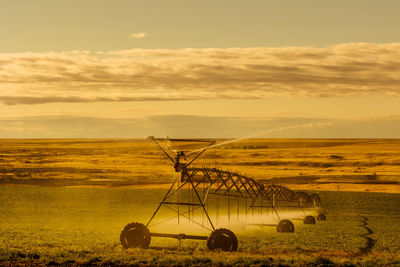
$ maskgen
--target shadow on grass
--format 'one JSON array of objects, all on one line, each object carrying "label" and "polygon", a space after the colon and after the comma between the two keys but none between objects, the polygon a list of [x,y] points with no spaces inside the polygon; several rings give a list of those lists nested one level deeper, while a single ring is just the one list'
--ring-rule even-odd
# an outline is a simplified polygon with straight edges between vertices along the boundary
[{"label": "shadow on grass", "polygon": [[368,231],[367,232],[367,233],[359,235],[362,237],[367,241],[365,246],[360,248],[360,254],[365,254],[363,255],[370,253],[373,247],[375,246],[376,240],[373,239],[369,236],[374,233],[368,226],[368,218],[364,216],[360,215],[359,216],[363,219],[362,224],[358,225]]}]

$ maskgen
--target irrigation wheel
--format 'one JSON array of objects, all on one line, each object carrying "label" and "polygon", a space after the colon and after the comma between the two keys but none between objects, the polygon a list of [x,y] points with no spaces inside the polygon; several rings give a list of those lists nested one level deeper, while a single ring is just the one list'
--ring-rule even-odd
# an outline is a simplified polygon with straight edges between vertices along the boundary
[{"label": "irrigation wheel", "polygon": [[292,222],[290,220],[284,219],[279,222],[277,228],[277,232],[284,233],[293,233],[294,231],[294,226]]},{"label": "irrigation wheel", "polygon": [[317,218],[317,220],[320,220],[325,221],[326,219],[326,215],[322,213],[320,213]]},{"label": "irrigation wheel", "polygon": [[120,240],[122,245],[124,249],[139,247],[146,248],[150,245],[151,239],[150,233],[148,229],[144,224],[135,222],[136,223],[131,223],[125,226],[120,235]]},{"label": "irrigation wheel", "polygon": [[309,215],[305,217],[303,222],[305,223],[303,224],[315,224],[316,222],[315,218],[313,216]]},{"label": "irrigation wheel", "polygon": [[215,250],[220,249],[224,251],[236,251],[238,247],[238,242],[237,238],[233,232],[229,230],[224,228],[220,228],[212,232],[207,240],[207,247],[211,250]]}]

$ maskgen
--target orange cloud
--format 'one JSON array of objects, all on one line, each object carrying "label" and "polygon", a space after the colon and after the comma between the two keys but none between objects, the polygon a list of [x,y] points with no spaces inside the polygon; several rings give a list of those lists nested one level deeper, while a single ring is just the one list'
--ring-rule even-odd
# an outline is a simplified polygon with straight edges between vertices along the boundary
[{"label": "orange cloud", "polygon": [[145,37],[147,34],[143,32],[139,33],[133,33],[129,35],[129,38],[141,39]]},{"label": "orange cloud", "polygon": [[271,48],[265,47],[216,49],[212,48],[196,49],[139,49],[105,52],[74,51],[68,52],[24,53],[0,54],[0,101],[6,104],[28,104],[58,102],[121,101],[232,98],[265,98],[277,95],[295,96],[329,97],[363,95],[379,96],[400,94],[398,87],[400,83],[400,43],[384,44],[349,43],[324,48],[306,47],[291,47]]}]

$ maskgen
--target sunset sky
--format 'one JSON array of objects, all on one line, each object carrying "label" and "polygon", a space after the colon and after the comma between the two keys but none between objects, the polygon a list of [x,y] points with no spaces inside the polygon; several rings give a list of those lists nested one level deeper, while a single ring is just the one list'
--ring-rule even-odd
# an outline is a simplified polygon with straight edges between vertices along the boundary
[{"label": "sunset sky", "polygon": [[307,123],[330,122],[330,127],[310,127],[271,133],[262,137],[324,137],[366,138],[371,137],[398,138],[400,131],[400,0],[375,1],[365,0],[341,1],[302,0],[256,1],[215,0],[211,1],[171,0],[159,1],[77,0],[0,0],[0,138],[89,138],[94,137],[133,138],[151,135],[177,137],[236,137],[256,134],[278,127]]}]

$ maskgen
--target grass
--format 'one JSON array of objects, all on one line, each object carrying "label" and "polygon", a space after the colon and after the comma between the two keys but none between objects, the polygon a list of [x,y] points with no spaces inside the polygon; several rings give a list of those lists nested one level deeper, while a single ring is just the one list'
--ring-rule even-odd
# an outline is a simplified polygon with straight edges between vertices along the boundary
[{"label": "grass", "polygon": [[[207,250],[203,241],[183,241],[180,249],[176,240],[157,238],[153,238],[149,249],[133,249],[123,250],[119,242],[119,233],[126,224],[133,221],[146,222],[165,191],[161,189],[111,189],[26,186],[2,186],[0,212],[8,216],[0,216],[0,264],[96,264],[115,265],[128,264],[151,265],[263,265],[313,265],[333,263],[344,265],[383,265],[400,263],[398,237],[400,233],[400,219],[398,204],[400,200],[400,195],[375,193],[333,192],[322,192],[321,197],[329,219],[324,222],[318,221],[316,225],[304,225],[300,222],[295,222],[296,230],[294,234],[279,234],[272,228],[257,228],[236,232],[240,243],[237,253],[211,252]],[[360,250],[366,242],[362,235],[366,231],[358,225],[362,222],[359,213],[369,218],[368,225],[373,231],[372,236],[377,243],[368,255],[360,255]]]},{"label": "grass", "polygon": [[[313,184],[315,189],[324,190],[332,190],[331,184],[336,182],[348,184],[368,184],[372,190],[399,192],[400,175],[400,140],[378,139],[253,139],[226,146],[212,148],[195,162],[201,166],[210,166],[238,171],[266,183],[284,183],[296,186],[300,184]],[[171,182],[174,172],[171,164],[150,140],[140,139],[131,139],[38,140],[4,139],[0,141],[0,183],[12,184],[66,185],[75,186],[86,185],[116,187],[149,184],[165,184]],[[176,143],[173,148],[189,150],[200,147],[196,144]],[[358,186],[353,186],[352,191]],[[165,142],[165,146],[171,145]]]},{"label": "grass", "polygon": [[[202,241],[183,241],[181,247],[176,240],[153,238],[149,249],[122,249],[119,240],[120,231],[130,222],[147,222],[165,192],[162,185],[171,182],[176,175],[171,164],[149,140],[135,139],[36,140],[2,139],[0,145],[0,265],[75,265],[79,264],[98,265],[274,265],[316,266],[331,264],[369,266],[400,265],[400,244],[397,239],[400,234],[400,194],[373,193],[373,191],[400,192],[400,140],[372,139],[253,139],[211,149],[198,160],[197,164],[239,171],[263,183],[285,184],[290,188],[306,190],[319,190],[328,220],[312,226],[295,221],[295,234],[279,234],[272,228],[251,228],[244,231],[239,227],[229,226],[239,238],[239,251],[234,253],[210,252]],[[205,234],[193,225],[172,223],[153,230],[170,232],[187,230],[199,234]],[[367,218],[368,227],[372,232],[368,237],[373,239],[374,245],[364,253],[366,242],[366,229],[360,226],[363,220],[360,215]],[[178,143],[175,148],[189,150],[199,148],[196,144]],[[164,217],[169,214],[163,210],[160,215]],[[147,185],[152,185],[147,189],[139,189]],[[367,192],[347,192],[343,191],[371,191]]]}]

